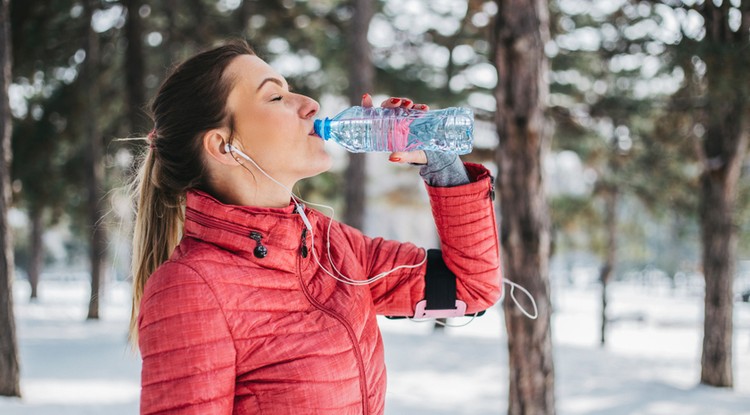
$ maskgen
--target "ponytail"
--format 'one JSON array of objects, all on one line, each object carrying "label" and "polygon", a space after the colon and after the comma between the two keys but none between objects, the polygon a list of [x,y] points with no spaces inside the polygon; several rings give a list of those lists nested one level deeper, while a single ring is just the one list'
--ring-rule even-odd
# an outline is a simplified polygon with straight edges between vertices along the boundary
[{"label": "ponytail", "polygon": [[132,198],[137,201],[134,227],[132,257],[133,288],[132,293],[132,305],[129,334],[130,341],[136,346],[138,339],[138,316],[145,285],[150,275],[163,263],[168,259],[180,240],[184,218],[184,197],[180,196],[168,197],[165,192],[157,187],[158,179],[157,159],[152,148],[146,152],[141,162],[138,172],[131,185]]}]

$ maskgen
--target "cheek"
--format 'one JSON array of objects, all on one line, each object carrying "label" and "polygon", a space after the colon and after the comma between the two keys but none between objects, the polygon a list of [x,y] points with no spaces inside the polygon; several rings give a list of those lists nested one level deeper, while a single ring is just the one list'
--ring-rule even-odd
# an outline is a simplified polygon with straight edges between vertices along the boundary
[{"label": "cheek", "polygon": [[282,138],[285,134],[284,127],[285,124],[279,122],[269,117],[249,117],[243,121],[242,124],[238,123],[238,135],[242,138],[244,143],[255,150],[262,152],[270,151],[283,144]]}]

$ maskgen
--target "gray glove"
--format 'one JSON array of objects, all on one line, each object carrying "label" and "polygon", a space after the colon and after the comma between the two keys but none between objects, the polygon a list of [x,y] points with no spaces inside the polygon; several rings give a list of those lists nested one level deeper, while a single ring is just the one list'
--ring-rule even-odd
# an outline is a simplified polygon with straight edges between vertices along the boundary
[{"label": "gray glove", "polygon": [[427,163],[420,168],[420,175],[427,184],[434,187],[451,187],[466,184],[470,182],[469,178],[463,163],[456,154],[452,154],[426,150]]}]

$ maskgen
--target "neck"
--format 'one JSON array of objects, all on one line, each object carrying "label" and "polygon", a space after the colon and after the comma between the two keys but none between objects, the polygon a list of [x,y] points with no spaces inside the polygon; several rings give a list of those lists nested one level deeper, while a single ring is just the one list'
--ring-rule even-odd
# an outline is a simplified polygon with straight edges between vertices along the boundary
[{"label": "neck", "polygon": [[[261,173],[256,171],[254,177],[246,172],[238,177],[234,177],[227,180],[222,180],[220,185],[215,185],[213,189],[216,197],[223,203],[244,206],[249,206],[279,208],[288,206],[290,202],[290,196],[289,192],[278,184],[274,182]],[[295,183],[289,183],[279,180],[279,182],[291,190]]]}]

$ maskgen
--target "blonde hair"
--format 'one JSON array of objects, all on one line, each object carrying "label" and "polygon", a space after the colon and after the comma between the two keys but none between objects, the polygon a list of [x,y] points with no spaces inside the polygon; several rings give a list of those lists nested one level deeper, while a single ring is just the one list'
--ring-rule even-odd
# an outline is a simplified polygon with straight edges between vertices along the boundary
[{"label": "blonde hair", "polygon": [[182,198],[174,197],[170,200],[157,186],[158,178],[156,165],[158,161],[153,151],[149,150],[143,156],[136,176],[131,186],[132,197],[137,200],[135,220],[133,234],[132,261],[131,265],[133,281],[132,294],[132,307],[129,333],[133,343],[137,343],[137,321],[142,297],[147,280],[169,257],[178,244],[181,237],[184,220],[184,204]]},{"label": "blonde hair", "polygon": [[139,166],[130,187],[132,196],[136,203],[132,257],[133,296],[130,326],[130,340],[136,346],[138,335],[138,316],[147,281],[160,265],[167,261],[179,242],[182,235],[186,195],[189,189],[207,190],[206,175],[202,149],[202,134],[212,129],[227,126],[233,131],[232,118],[226,108],[226,102],[232,86],[232,79],[223,76],[225,69],[236,56],[255,54],[245,41],[239,40],[197,54],[176,67],[160,87],[151,106],[151,112],[155,127],[148,137],[148,150],[139,160]]}]

